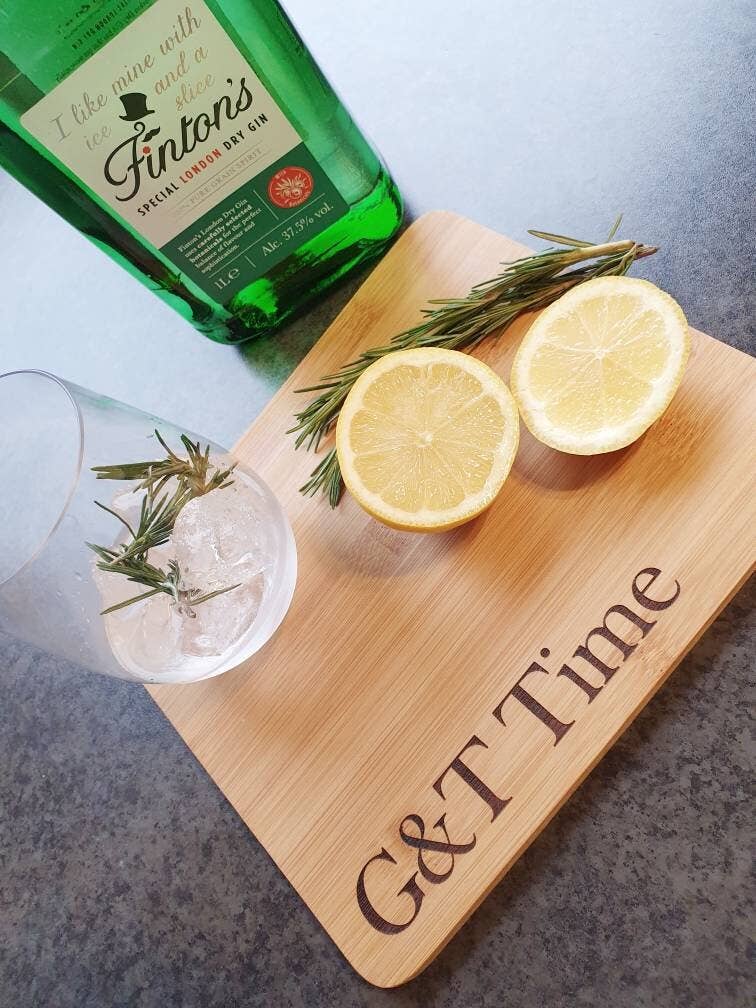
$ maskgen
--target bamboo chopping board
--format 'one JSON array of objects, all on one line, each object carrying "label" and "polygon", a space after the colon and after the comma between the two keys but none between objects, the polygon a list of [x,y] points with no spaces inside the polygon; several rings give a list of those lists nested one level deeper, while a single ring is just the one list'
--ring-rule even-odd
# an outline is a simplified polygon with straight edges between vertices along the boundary
[{"label": "bamboo chopping board", "polygon": [[[697,332],[683,384],[669,411],[640,442],[620,452],[594,458],[570,457],[539,445],[525,429],[511,477],[491,510],[469,525],[437,537],[391,531],[371,520],[347,498],[336,512],[297,493],[313,464],[313,456],[293,452],[285,433],[302,399],[292,392],[415,322],[427,299],[465,294],[471,285],[496,273],[499,261],[519,257],[522,247],[465,219],[439,212],[423,217],[406,232],[238,444],[236,454],[265,478],[286,506],[298,542],[300,574],[292,608],[278,633],[260,654],[232,673],[196,685],[150,687],[151,695],[357,971],[374,984],[389,988],[410,979],[429,963],[623,731],[746,578],[754,555],[751,438],[755,368],[749,357]],[[482,349],[480,356],[506,377],[525,322]]]}]

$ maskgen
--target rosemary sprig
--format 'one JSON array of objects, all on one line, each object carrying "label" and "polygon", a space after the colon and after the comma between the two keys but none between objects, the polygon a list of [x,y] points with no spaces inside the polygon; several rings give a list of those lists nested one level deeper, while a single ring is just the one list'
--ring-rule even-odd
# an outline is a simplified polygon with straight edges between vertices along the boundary
[{"label": "rosemary sprig", "polygon": [[[183,587],[181,571],[177,562],[173,560],[168,562],[168,572],[152,565],[145,560],[122,560],[117,557],[113,560],[96,564],[100,569],[126,576],[129,581],[146,586],[151,586],[151,590],[102,610],[101,615],[109,614],[160,593],[168,594],[185,614],[194,617],[193,607],[220,595],[235,589],[240,585],[225,587],[205,594],[199,589],[187,589]],[[102,555],[99,547],[93,547],[98,555]]]},{"label": "rosemary sprig", "polygon": [[[435,347],[471,351],[490,334],[502,334],[523,313],[544,308],[575,286],[599,276],[626,274],[635,261],[654,254],[658,249],[629,240],[613,241],[621,222],[621,215],[612,228],[606,242],[598,244],[532,229],[531,235],[557,246],[504,265],[503,271],[492,279],[474,286],[466,297],[431,301],[422,311],[424,318],[421,323],[397,335],[386,345],[368,349],[354,360],[313,386],[297,390],[302,393],[319,393],[295,416],[297,423],[288,433],[296,435],[295,446],[315,451],[334,426],[347,395],[358,378],[374,361],[394,351],[420,347]],[[338,506],[344,488],[336,452],[332,449],[323,458],[300,491],[307,496],[323,491],[332,507]]]},{"label": "rosemary sprig", "polygon": [[[166,543],[169,539],[180,511],[191,500],[212,491],[230,486],[234,481],[230,478],[235,465],[223,470],[210,465],[210,445],[203,450],[185,435],[181,438],[189,457],[184,460],[171,450],[159,432],[155,429],[155,436],[167,453],[164,459],[110,466],[92,467],[98,479],[137,481],[136,490],[146,490],[141,505],[139,522],[135,528],[115,510],[97,501],[96,505],[116,518],[125,526],[130,538],[115,549],[87,542],[98,558],[97,566],[100,570],[125,576],[129,581],[148,587],[148,591],[103,610],[103,616],[160,593],[166,593],[187,616],[194,617],[193,607],[240,586],[235,585],[208,592],[184,586],[179,564],[170,559],[167,571],[148,562],[150,550]],[[170,479],[175,479],[176,485],[172,493],[162,492]]]},{"label": "rosemary sprig", "polygon": [[184,459],[175,454],[156,428],[154,435],[167,454],[166,458],[152,461],[93,467],[98,479],[139,481],[136,489],[145,489],[153,486],[158,493],[171,478],[182,480],[191,488],[193,497],[200,496],[214,489],[219,489],[230,484],[226,482],[233,472],[235,464],[224,470],[215,468],[210,476],[209,444],[203,452],[198,442],[194,443],[185,434],[181,436],[181,440],[188,453],[188,458]]},{"label": "rosemary sprig", "polygon": [[164,544],[168,541],[179,513],[186,503],[195,496],[184,480],[179,480],[173,495],[165,494],[158,499],[155,485],[149,486],[142,501],[139,522],[135,530],[128,521],[116,511],[95,500],[97,506],[116,517],[126,528],[131,535],[131,541],[122,545],[117,555],[120,559],[133,560],[144,560],[151,549]]}]

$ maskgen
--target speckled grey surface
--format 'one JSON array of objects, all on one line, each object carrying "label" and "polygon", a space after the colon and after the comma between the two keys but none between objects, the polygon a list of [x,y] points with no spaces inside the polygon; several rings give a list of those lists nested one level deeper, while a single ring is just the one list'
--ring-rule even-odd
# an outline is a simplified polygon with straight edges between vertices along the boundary
[{"label": "speckled grey surface", "polygon": [[[80,672],[5,637],[0,647],[0,1008],[235,1008],[239,1006],[513,1008],[610,1005],[623,1008],[746,1008],[755,1000],[756,978],[748,950],[754,924],[748,798],[754,763],[750,721],[753,589],[743,590],[565,808],[424,975],[401,990],[386,993],[368,987],[353,972],[142,690]],[[395,170],[413,216],[439,206],[459,211],[522,240],[529,225],[600,236],[617,209],[626,211],[626,233],[664,248],[644,270],[680,300],[693,324],[734,345],[752,350],[753,280],[743,249],[753,245],[754,20],[749,2],[694,0],[498,4],[476,0],[385,0],[378,4],[289,0],[289,8],[326,68]],[[357,286],[352,281],[278,337],[234,351],[205,341],[4,175],[0,179],[1,292],[0,368],[41,366],[231,444]]]}]

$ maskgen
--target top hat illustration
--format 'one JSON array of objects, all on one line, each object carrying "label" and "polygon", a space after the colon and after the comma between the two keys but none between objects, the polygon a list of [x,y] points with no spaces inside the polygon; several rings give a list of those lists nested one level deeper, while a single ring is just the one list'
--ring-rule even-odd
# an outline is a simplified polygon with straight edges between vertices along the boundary
[{"label": "top hat illustration", "polygon": [[141,120],[147,115],[154,114],[154,110],[149,109],[147,105],[147,97],[144,93],[134,92],[121,95],[120,99],[123,105],[125,114],[118,117],[122,120],[129,122],[135,122]]}]

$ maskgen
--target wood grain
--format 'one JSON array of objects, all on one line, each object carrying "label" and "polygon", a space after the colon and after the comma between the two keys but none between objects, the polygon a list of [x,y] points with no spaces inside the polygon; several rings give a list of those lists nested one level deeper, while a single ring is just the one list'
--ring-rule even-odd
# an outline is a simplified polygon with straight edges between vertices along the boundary
[{"label": "wood grain", "polygon": [[[370,519],[347,498],[337,512],[296,492],[313,465],[312,456],[293,452],[285,433],[300,399],[292,392],[416,321],[427,298],[460,295],[524,249],[469,221],[441,212],[425,216],[406,232],[238,444],[236,453],[268,481],[288,510],[298,543],[300,576],[292,608],[277,635],[252,661],[227,675],[191,686],[149,688],[154,699],[357,971],[377,986],[395,986],[411,978],[430,962],[636,715],[748,575],[754,559],[751,438],[755,365],[748,357],[697,332],[682,388],[667,413],[638,443],[621,452],[593,458],[563,456],[539,444],[524,430],[512,475],[494,506],[477,521],[445,535],[425,537],[388,530]],[[525,322],[485,347],[479,355],[506,377]],[[588,636],[616,605],[627,606],[606,617],[623,647],[601,635]],[[382,849],[389,855],[368,865],[361,908],[357,893],[360,872]],[[372,913],[400,930],[387,934],[368,920]],[[447,767],[475,736],[462,760],[469,772]],[[588,642],[589,658],[574,655]]]}]

